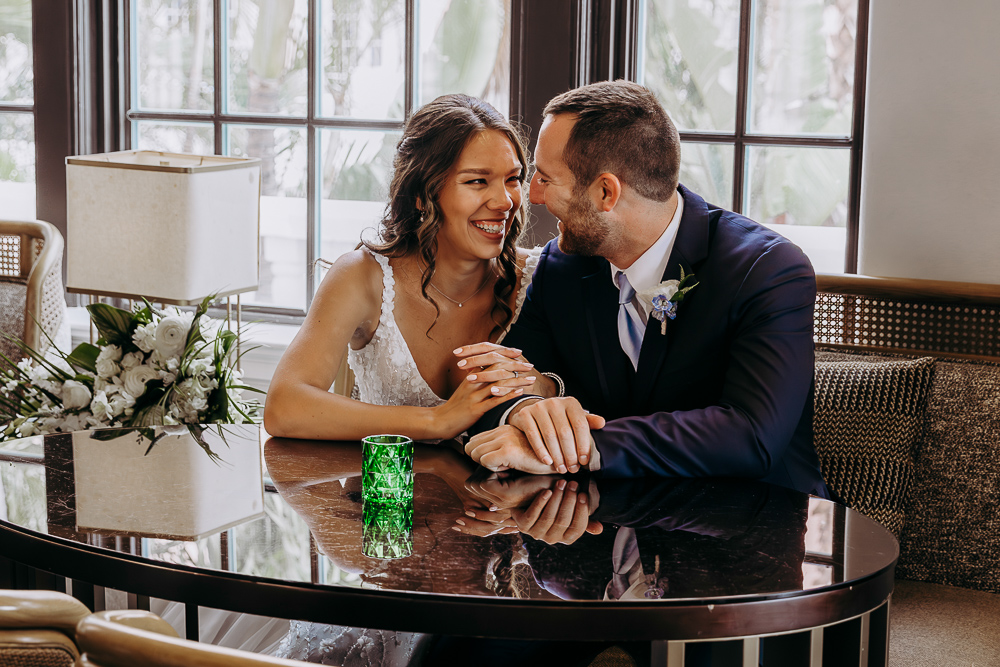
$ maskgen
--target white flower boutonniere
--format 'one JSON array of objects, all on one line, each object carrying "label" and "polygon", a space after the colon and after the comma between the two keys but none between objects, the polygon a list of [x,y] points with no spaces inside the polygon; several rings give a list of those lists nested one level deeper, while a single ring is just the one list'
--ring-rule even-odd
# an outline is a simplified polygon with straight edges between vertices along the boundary
[{"label": "white flower boutonniere", "polygon": [[667,319],[675,319],[678,307],[685,297],[687,293],[700,283],[691,284],[695,277],[693,273],[686,274],[682,266],[680,270],[681,279],[663,281],[658,285],[637,293],[638,298],[645,304],[651,315],[661,322],[661,335],[665,335]]}]

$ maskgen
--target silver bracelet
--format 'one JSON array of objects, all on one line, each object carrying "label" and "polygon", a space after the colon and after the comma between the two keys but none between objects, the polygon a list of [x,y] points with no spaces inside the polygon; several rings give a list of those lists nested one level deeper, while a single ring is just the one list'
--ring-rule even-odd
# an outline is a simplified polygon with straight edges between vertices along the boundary
[{"label": "silver bracelet", "polygon": [[565,397],[565,386],[564,382],[560,376],[555,373],[549,372],[543,372],[542,375],[551,379],[558,385],[558,397]]}]

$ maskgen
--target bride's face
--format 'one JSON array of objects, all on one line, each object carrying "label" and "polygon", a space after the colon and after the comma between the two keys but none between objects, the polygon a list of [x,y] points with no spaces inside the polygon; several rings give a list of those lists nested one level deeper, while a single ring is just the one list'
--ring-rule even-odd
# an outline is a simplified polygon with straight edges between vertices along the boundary
[{"label": "bride's face", "polygon": [[515,148],[504,134],[495,130],[486,130],[472,137],[449,172],[437,202],[444,219],[437,237],[439,255],[443,252],[484,259],[496,258],[501,252],[504,240],[522,200],[522,170]]}]

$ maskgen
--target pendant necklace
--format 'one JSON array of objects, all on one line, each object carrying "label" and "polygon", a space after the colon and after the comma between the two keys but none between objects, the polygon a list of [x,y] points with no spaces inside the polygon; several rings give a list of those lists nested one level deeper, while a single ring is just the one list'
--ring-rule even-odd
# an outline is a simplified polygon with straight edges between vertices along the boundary
[{"label": "pendant necklace", "polygon": [[489,281],[491,276],[491,272],[487,272],[485,280],[473,294],[462,301],[455,300],[443,292],[432,283],[428,284],[443,297],[455,304],[460,308],[462,308],[464,304],[480,293]]}]

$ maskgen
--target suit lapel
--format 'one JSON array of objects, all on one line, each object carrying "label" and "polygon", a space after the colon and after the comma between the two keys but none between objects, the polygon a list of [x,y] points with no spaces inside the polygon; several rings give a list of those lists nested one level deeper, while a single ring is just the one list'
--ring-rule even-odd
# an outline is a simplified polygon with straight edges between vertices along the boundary
[{"label": "suit lapel", "polygon": [[[662,280],[680,279],[680,268],[682,265],[686,274],[696,270],[707,256],[709,244],[709,219],[707,203],[699,196],[679,184],[678,191],[684,200],[684,207],[677,234]],[[667,320],[666,333],[661,335],[662,326],[660,321],[650,316],[641,347],[636,378],[635,396],[641,403],[649,395],[661,370],[672,335],[672,330],[678,320]],[[677,317],[683,317],[683,305]]]},{"label": "suit lapel", "polygon": [[595,272],[581,279],[581,300],[587,316],[588,332],[591,344],[602,397],[605,405],[615,405],[628,400],[626,387],[631,387],[631,363],[621,348],[617,328],[618,294],[610,278],[610,267],[606,260],[601,259]]}]

